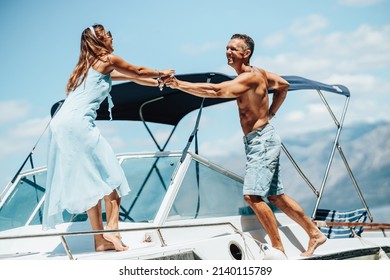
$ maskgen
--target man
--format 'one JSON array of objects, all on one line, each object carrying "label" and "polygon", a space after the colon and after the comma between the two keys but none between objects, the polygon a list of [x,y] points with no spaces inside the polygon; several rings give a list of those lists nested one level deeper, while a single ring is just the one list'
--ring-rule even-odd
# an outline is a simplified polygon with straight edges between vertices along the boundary
[{"label": "man", "polygon": [[[251,66],[249,62],[254,50],[254,42],[249,36],[241,34],[233,35],[226,48],[227,63],[236,70],[237,75],[235,79],[217,84],[207,83],[191,83],[179,80],[173,76],[164,80],[166,85],[197,96],[212,98],[236,98],[238,107],[241,126],[244,133],[244,139],[247,158],[246,171],[243,190],[244,198],[253,210],[269,237],[273,247],[285,253],[278,230],[277,223],[272,211],[264,199],[266,198],[301,226],[309,236],[309,242],[307,250],[300,255],[305,256],[311,256],[316,248],[324,243],[327,239],[310,220],[305,214],[303,210],[294,200],[284,193],[279,171],[279,160],[281,148],[281,142],[280,138],[268,121],[275,115],[285,99],[289,85],[287,81],[275,74],[267,72],[262,69]],[[268,91],[271,87],[274,91],[272,102],[269,107]]]}]

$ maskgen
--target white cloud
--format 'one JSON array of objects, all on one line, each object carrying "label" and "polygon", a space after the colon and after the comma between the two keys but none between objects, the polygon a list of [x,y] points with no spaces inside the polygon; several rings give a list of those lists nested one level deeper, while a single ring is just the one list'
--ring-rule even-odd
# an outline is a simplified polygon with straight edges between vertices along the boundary
[{"label": "white cloud", "polygon": [[390,223],[390,221],[388,213],[390,213],[390,206],[386,205],[378,207],[371,207],[370,209],[371,213],[374,218],[374,222]]},{"label": "white cloud", "polygon": [[328,34],[324,36],[318,36],[309,42],[303,42],[311,45],[311,55],[316,57],[320,56],[328,58],[337,67],[338,71],[353,72],[366,72],[372,70],[387,68],[390,63],[390,25],[386,25],[381,27],[375,27],[367,25],[362,25],[352,32],[337,32]]},{"label": "white cloud", "polygon": [[6,156],[11,155],[15,153],[22,152],[26,152],[32,149],[34,145],[42,134],[43,139],[47,133],[43,134],[46,126],[49,120],[48,116],[47,118],[41,118],[29,120],[21,123],[9,130],[4,133],[0,140],[0,147],[2,147],[0,151],[0,159],[1,161],[5,160]]},{"label": "white cloud", "polygon": [[390,120],[390,115],[388,112],[390,101],[389,91],[390,93],[390,81],[387,79],[368,74],[354,75],[336,75],[336,74],[329,77],[329,79],[324,82],[334,83],[342,81],[342,83],[348,87],[351,92],[351,99],[347,116],[347,122],[351,121],[362,120],[369,122],[374,122],[378,120]]},{"label": "white cloud", "polygon": [[305,115],[303,111],[292,111],[288,113],[287,113],[285,118],[290,122],[299,122],[305,119]]},{"label": "white cloud", "polygon": [[319,31],[325,29],[329,24],[328,25],[328,20],[324,17],[320,15],[309,15],[309,16],[298,19],[294,21],[293,21],[292,25],[289,29],[290,33],[296,36],[308,36],[314,34]]},{"label": "white cloud", "polygon": [[10,100],[8,101],[0,101],[0,124],[5,124],[11,122],[20,120],[23,118],[30,112],[31,104],[26,101],[20,100]]},{"label": "white cloud", "polygon": [[[279,33],[278,37],[286,37],[285,40],[297,47],[289,49],[289,52],[279,53],[275,57],[254,56],[252,60],[252,64],[259,65],[278,73],[291,73],[324,79],[331,74],[350,74],[365,73],[376,70],[388,69],[390,62],[390,25],[386,25],[378,27],[366,25],[362,25],[353,31],[349,32],[336,32],[311,34],[313,31],[326,27],[326,20],[319,16],[314,15],[307,18],[297,20],[293,25],[291,32]],[[266,46],[268,41],[273,41],[273,33],[270,37],[264,40]],[[310,34],[311,36],[301,36]],[[299,38],[294,36],[299,34]],[[311,25],[310,21],[314,21]],[[309,26],[305,29],[305,25]]]},{"label": "white cloud", "polygon": [[265,38],[261,43],[262,46],[266,48],[272,48],[277,46],[280,45],[285,42],[285,34],[282,32],[278,32],[273,34],[272,35]]},{"label": "white cloud", "polygon": [[41,118],[28,120],[19,124],[14,128],[10,130],[8,134],[13,138],[16,139],[31,139],[38,138],[43,132],[49,121],[49,117],[44,117],[46,118]]},{"label": "white cloud", "polygon": [[[11,179],[10,176],[17,171],[20,165],[31,151],[36,143],[36,153],[34,153],[34,163],[36,167],[45,164],[47,143],[47,133],[44,133],[45,128],[49,121],[49,117],[30,119],[23,121],[19,120],[26,117],[30,109],[30,104],[23,101],[14,100],[14,101],[1,102],[2,108],[2,114],[13,114],[15,118],[2,118],[2,122],[9,125],[0,128],[0,167],[4,175],[0,179],[0,189]],[[15,112],[22,112],[16,115]],[[38,139],[40,139],[39,144]]]},{"label": "white cloud", "polygon": [[282,75],[300,75],[310,79],[321,77],[324,72],[328,72],[331,69],[335,67],[332,61],[324,57],[316,57],[299,53],[287,53],[283,54],[279,54],[274,57],[263,57],[257,56],[252,59],[253,65],[257,65],[263,67],[269,71],[281,74]]},{"label": "white cloud", "polygon": [[378,97],[387,97],[390,90],[390,81],[367,73],[365,74],[359,74],[353,75],[345,74],[347,75],[338,74],[334,74],[329,76],[324,82],[333,84],[342,81],[344,85],[348,87],[351,92],[351,96],[361,98],[366,98],[374,95]]},{"label": "white cloud", "polygon": [[229,154],[234,154],[238,152],[236,151],[242,149],[243,143],[242,136],[243,138],[242,131],[238,131],[228,137],[220,138],[222,139],[217,139],[214,141],[206,142],[201,144],[200,149],[202,153],[207,155],[207,157],[212,158],[224,157]]},{"label": "white cloud", "polygon": [[133,146],[139,147],[150,146],[154,145],[149,135],[147,135],[146,130],[141,123],[131,122],[105,121],[95,121],[96,124],[100,131],[102,135],[108,142],[114,151],[115,153],[126,152],[136,152]]},{"label": "white cloud", "polygon": [[[340,32],[316,33],[309,37],[303,36],[298,39],[294,36],[285,39],[297,46],[284,53],[279,53],[274,56],[254,56],[252,64],[283,75],[297,75],[331,84],[341,84],[347,86],[351,92],[351,100],[347,114],[346,123],[364,121],[390,120],[387,107],[390,102],[390,82],[388,78],[390,74],[390,25],[378,26],[359,25],[355,30],[347,32]],[[292,107],[285,117],[281,116],[284,120],[295,121],[305,118],[316,119],[319,124],[329,122],[328,115],[311,110],[306,105],[316,102],[309,96],[304,99],[300,98],[301,105]],[[336,107],[337,112],[341,112],[342,101]],[[306,20],[297,20],[295,26],[302,24]],[[287,101],[290,107],[293,102],[297,102],[294,98]],[[325,19],[322,24],[317,25],[316,29],[325,26]],[[305,129],[316,128],[308,125]],[[319,117],[324,117],[323,122]],[[284,35],[289,36],[288,31]],[[308,17],[313,19],[316,17]]]},{"label": "white cloud", "polygon": [[[282,137],[291,137],[292,135],[301,134],[305,132],[327,128],[335,127],[333,122],[329,113],[324,105],[319,100],[318,95],[316,103],[312,101],[308,102],[302,102],[299,109],[290,110],[282,109],[280,116],[278,116],[271,122],[274,123]],[[332,104],[332,110],[338,111],[339,106]],[[290,106],[287,100],[286,107]]]},{"label": "white cloud", "polygon": [[202,54],[215,50],[219,50],[222,48],[223,50],[223,47],[221,43],[217,42],[205,42],[207,43],[199,44],[200,45],[192,44],[185,44],[180,47],[180,50],[186,55],[192,55],[190,56]]}]

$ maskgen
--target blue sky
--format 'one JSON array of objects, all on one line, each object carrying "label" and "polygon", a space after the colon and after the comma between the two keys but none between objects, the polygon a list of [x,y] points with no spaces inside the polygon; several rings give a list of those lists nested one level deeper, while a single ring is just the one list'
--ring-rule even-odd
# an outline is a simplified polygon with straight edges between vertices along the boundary
[{"label": "blue sky", "polygon": [[[151,0],[135,1],[124,0],[100,1],[3,0],[0,4],[0,29],[1,35],[0,54],[2,83],[0,98],[0,189],[11,179],[40,136],[49,120],[49,111],[52,104],[63,98],[66,82],[78,59],[80,34],[85,28],[95,23],[101,23],[113,33],[115,53],[134,65],[144,65],[151,68],[174,68],[178,74],[213,71],[234,74],[226,64],[225,47],[233,33],[245,33],[253,37],[256,44],[252,64],[283,75],[298,75],[315,80],[346,85],[352,94],[345,125],[364,122],[390,121],[389,107],[390,77],[390,0],[330,0],[263,1],[257,0],[239,1],[223,0],[155,1]],[[235,103],[229,103],[218,109],[206,110],[200,128],[202,147],[214,157],[242,148],[240,128]],[[274,122],[282,136],[314,129],[320,129],[332,124],[312,96],[290,94]],[[117,123],[101,122],[99,127],[116,152],[156,151],[153,141],[145,141],[146,133],[143,127],[136,123]],[[192,130],[195,114],[190,114],[179,125],[176,135],[169,146],[168,150],[181,150]],[[36,166],[45,165],[47,140],[45,134],[35,153]],[[298,130],[292,129],[294,123],[309,118],[314,121]],[[167,134],[167,128],[155,127],[159,140]],[[336,102],[336,109],[341,110],[342,103]],[[220,125],[227,122],[229,126]]]}]

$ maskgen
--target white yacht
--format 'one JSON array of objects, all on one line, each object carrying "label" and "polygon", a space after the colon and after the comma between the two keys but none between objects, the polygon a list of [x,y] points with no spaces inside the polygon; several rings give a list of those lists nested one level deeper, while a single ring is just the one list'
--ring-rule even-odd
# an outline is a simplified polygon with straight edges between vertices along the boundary
[{"label": "white yacht", "polygon": [[[242,196],[243,178],[197,154],[197,131],[202,108],[233,100],[231,99],[204,99],[168,88],[162,93],[156,88],[141,86],[131,82],[114,85],[111,94],[114,105],[112,112],[112,120],[142,121],[156,145],[157,151],[145,153],[127,153],[118,155],[118,159],[127,177],[132,183],[132,193],[122,198],[119,229],[124,243],[130,247],[129,251],[119,252],[112,251],[94,252],[93,235],[103,232],[91,230],[86,213],[75,215],[63,212],[65,223],[58,225],[55,230],[42,231],[42,208],[45,197],[46,167],[26,169],[26,164],[33,161],[33,151],[29,154],[14,178],[6,187],[1,195],[0,206],[0,259],[37,260],[59,259],[96,260],[128,259],[181,260],[254,260],[287,259],[364,259],[368,260],[390,259],[390,224],[374,223],[372,215],[340,145],[339,140],[351,93],[345,86],[325,84],[295,76],[283,76],[290,84],[289,91],[311,91],[319,96],[336,124],[336,133],[329,155],[321,186],[316,188],[297,164],[285,145],[283,150],[299,174],[308,185],[308,190],[313,192],[314,207],[312,219],[330,239],[318,248],[313,256],[304,258],[299,255],[307,248],[308,238],[302,228],[277,209],[273,208],[286,252],[286,257],[271,247],[269,238]],[[335,153],[339,153],[362,204],[361,208],[342,213],[336,209],[320,209],[319,205],[326,192],[326,183]],[[194,110],[198,110],[198,117],[188,142],[182,151],[166,151],[165,149],[179,122],[183,117]],[[196,73],[176,76],[180,79],[195,82],[211,82],[216,83],[234,78],[220,73]],[[149,122],[173,126],[172,132],[162,147],[158,144],[149,126]],[[336,117],[326,99],[327,95],[337,95],[345,104],[340,118]],[[100,107],[97,120],[109,120],[108,103],[107,99]],[[52,106],[52,116],[61,106],[62,100]],[[194,139],[196,144],[193,152],[189,148]]]}]

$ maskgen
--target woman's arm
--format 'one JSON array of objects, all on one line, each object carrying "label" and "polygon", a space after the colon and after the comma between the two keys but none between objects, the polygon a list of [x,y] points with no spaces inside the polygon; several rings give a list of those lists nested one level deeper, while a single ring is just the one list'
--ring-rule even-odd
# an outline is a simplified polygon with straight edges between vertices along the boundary
[{"label": "woman's arm", "polygon": [[[136,66],[128,63],[120,57],[113,54],[108,55],[109,66],[111,70],[115,70],[126,77],[132,80],[136,80],[142,78],[142,79],[147,78],[157,78],[170,75],[176,72],[172,69],[156,70],[142,66]],[[114,74],[114,77],[111,75],[112,78],[116,79],[115,77],[121,77],[118,75]],[[145,82],[145,80],[143,81],[141,80],[140,82]]]},{"label": "woman's arm", "polygon": [[132,81],[138,84],[146,86],[159,86],[159,84],[158,79],[150,78],[132,78],[117,71],[118,70],[113,70],[110,74],[112,80],[117,81]]}]

